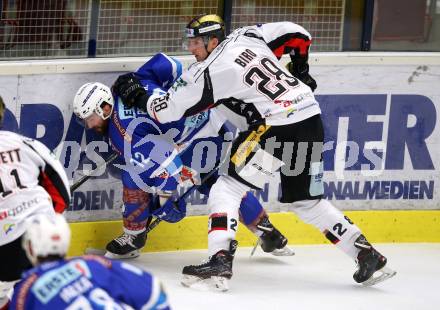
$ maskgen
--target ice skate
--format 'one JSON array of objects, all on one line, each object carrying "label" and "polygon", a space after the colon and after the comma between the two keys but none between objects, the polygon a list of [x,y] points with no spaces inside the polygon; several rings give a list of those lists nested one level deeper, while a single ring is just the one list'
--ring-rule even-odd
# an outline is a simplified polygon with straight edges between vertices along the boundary
[{"label": "ice skate", "polygon": [[257,229],[263,232],[263,233],[258,240],[251,253],[251,257],[255,252],[259,244],[263,251],[271,254],[275,256],[292,256],[296,253],[286,245],[288,241],[286,237],[282,235],[280,231],[273,226],[268,217],[263,217],[260,222],[256,225]]},{"label": "ice skate", "polygon": [[361,250],[358,254],[357,259],[358,268],[354,274],[353,277],[356,282],[364,285],[365,286],[371,286],[377,284],[386,280],[396,275],[396,271],[391,270],[390,268],[386,267],[387,259],[376,250],[375,250],[362,234],[355,241],[354,245]]},{"label": "ice skate", "polygon": [[140,256],[140,249],[145,246],[147,236],[145,232],[134,235],[135,234],[128,234],[124,232],[122,235],[116,238],[107,244],[105,256],[109,258],[115,259],[119,259],[134,258]]},{"label": "ice skate", "polygon": [[232,276],[232,264],[234,256],[238,243],[235,239],[230,242],[230,247],[229,251],[226,250],[222,250],[211,256],[207,262],[200,265],[195,265],[185,266],[183,269],[183,277],[181,282],[183,286],[190,287],[198,287],[207,289],[211,289],[219,291],[226,291],[229,289],[228,285],[228,281]]}]

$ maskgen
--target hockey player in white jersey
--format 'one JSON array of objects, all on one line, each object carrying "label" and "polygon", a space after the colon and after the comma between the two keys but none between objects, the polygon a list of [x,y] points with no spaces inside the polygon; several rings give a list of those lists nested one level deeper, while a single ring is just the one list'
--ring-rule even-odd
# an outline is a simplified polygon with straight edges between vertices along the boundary
[{"label": "hockey player in white jersey", "polygon": [[[185,200],[180,198],[176,203],[166,197],[185,181],[193,182],[197,179],[205,179],[204,184],[193,188],[205,195],[209,195],[210,185],[214,183],[218,175],[213,171],[208,179],[204,176],[208,173],[200,170],[201,161],[194,156],[199,146],[206,142],[217,147],[207,152],[205,162],[220,162],[226,149],[224,136],[232,135],[233,131],[225,122],[225,118],[214,111],[205,112],[192,119],[185,118],[169,124],[155,123],[144,111],[134,108],[126,110],[117,96],[113,98],[110,88],[100,83],[89,83],[80,87],[74,99],[73,105],[75,114],[84,122],[87,127],[108,136],[112,147],[127,164],[139,158],[140,153],[146,161],[155,162],[155,166],[139,173],[130,168],[121,170],[124,206],[123,217],[124,233],[110,242],[106,247],[107,251],[106,255],[112,258],[130,258],[139,255],[141,248],[146,245],[147,230],[151,221],[151,215],[159,217],[163,220],[174,223],[185,217],[186,213]],[[257,237],[263,251],[277,255],[293,255],[294,253],[287,245],[288,240],[270,221],[265,211],[253,193],[247,193],[243,199],[239,210],[242,221]],[[162,53],[157,53],[136,71],[136,75],[141,79],[141,83],[148,93],[165,92],[180,76],[182,66],[180,62]],[[135,132],[127,139],[124,133],[132,129],[135,123]],[[168,203],[158,203],[157,196],[167,199]],[[152,195],[153,188],[158,195]],[[173,136],[169,142],[167,136]],[[161,172],[155,173],[156,168]]]},{"label": "hockey player in white jersey", "polygon": [[[248,130],[240,133],[239,137],[234,141],[228,175],[220,177],[212,188],[208,203],[210,207],[210,226],[225,222],[223,230],[211,230],[208,235],[209,261],[203,265],[185,267],[183,284],[187,285],[210,278],[216,280],[218,289],[227,290],[227,279],[232,278],[232,264],[234,251],[236,246],[235,233],[228,224],[237,220],[240,197],[250,188],[260,188],[264,175],[272,175],[282,165],[280,172],[282,196],[279,201],[290,204],[290,208],[304,221],[315,226],[334,244],[357,262],[358,267],[353,277],[356,282],[371,286],[393,276],[395,272],[385,267],[387,260],[366,239],[359,228],[329,202],[323,199],[323,175],[322,148],[324,136],[320,107],[313,94],[316,83],[309,73],[308,56],[311,36],[302,26],[289,22],[271,23],[239,28],[225,38],[222,20],[216,15],[204,15],[193,19],[188,25],[186,31],[189,49],[205,49],[196,55],[198,62],[183,73],[181,85],[172,87],[165,95],[153,95],[145,97],[139,90],[136,79],[129,75],[120,76],[113,87],[128,107],[134,105],[144,109],[159,122],[169,122],[222,104],[247,120]],[[283,54],[289,54],[292,60],[287,71],[278,61]]]},{"label": "hockey player in white jersey", "polygon": [[[32,266],[21,246],[21,240],[26,228],[26,220],[38,214],[49,214],[62,213],[68,206],[70,199],[70,191],[67,176],[60,162],[54,158],[48,148],[38,141],[8,131],[0,130],[0,255],[1,259],[0,270],[0,308],[7,300],[6,295],[10,290],[15,282],[20,279],[22,272]],[[5,106],[0,97],[0,129]]]}]

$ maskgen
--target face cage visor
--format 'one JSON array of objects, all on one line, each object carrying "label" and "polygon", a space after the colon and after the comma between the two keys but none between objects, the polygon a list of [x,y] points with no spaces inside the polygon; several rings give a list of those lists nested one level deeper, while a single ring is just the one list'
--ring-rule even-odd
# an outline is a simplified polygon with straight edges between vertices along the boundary
[{"label": "face cage visor", "polygon": [[203,47],[206,49],[209,41],[209,36],[205,36],[189,37],[185,35],[182,40],[182,48],[187,51],[189,51],[193,49],[197,49]]},{"label": "face cage visor", "polygon": [[82,118],[76,114],[75,115],[75,121],[83,127],[87,129],[89,129],[93,128],[96,123],[100,120],[104,120],[108,119],[111,115],[113,111],[113,107],[109,104],[112,108],[109,114],[110,115],[105,116],[102,107],[109,103],[105,102],[102,102],[101,106],[93,110],[92,114],[84,118]]}]

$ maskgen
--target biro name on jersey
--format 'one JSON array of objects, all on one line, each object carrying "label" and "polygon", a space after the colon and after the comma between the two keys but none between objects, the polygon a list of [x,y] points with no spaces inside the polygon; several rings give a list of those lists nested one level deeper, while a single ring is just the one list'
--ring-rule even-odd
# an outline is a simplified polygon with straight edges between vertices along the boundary
[{"label": "biro name on jersey", "polygon": [[256,57],[256,54],[252,51],[250,49],[246,49],[246,50],[239,54],[239,56],[233,61],[237,64],[244,68]]}]

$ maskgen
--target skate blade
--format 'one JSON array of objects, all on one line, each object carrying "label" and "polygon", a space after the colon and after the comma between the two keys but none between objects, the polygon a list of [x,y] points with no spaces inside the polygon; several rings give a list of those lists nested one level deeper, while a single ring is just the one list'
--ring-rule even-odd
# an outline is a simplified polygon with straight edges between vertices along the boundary
[{"label": "skate blade", "polygon": [[250,254],[250,258],[251,257],[255,254],[256,250],[261,243],[260,239],[258,237],[257,241],[254,246]]},{"label": "skate blade", "polygon": [[216,291],[225,292],[229,290],[228,282],[228,278],[222,277],[214,276],[210,278],[204,279],[195,276],[187,275],[183,275],[181,282],[182,285],[186,287],[206,291]]},{"label": "skate blade", "polygon": [[276,249],[269,253],[275,256],[291,256],[295,255],[295,253],[292,249],[287,246],[284,247],[280,249]]},{"label": "skate blade", "polygon": [[[383,268],[375,272],[371,278],[363,282],[362,281],[362,285],[367,286],[371,286],[375,285],[395,276],[397,272],[387,267],[383,267]],[[380,274],[376,276],[375,276],[378,272]]]},{"label": "skate blade", "polygon": [[129,259],[138,257],[140,255],[140,251],[139,250],[135,250],[133,251],[123,255],[116,254],[111,252],[107,251],[104,256],[111,259]]},{"label": "skate blade", "polygon": [[[295,252],[287,246],[284,247],[280,249],[275,249],[274,251],[270,252],[269,253],[275,256],[291,256],[295,255]],[[258,239],[252,250],[250,254],[250,258],[251,257],[255,254],[256,250],[260,244],[261,244],[260,239]]]}]

